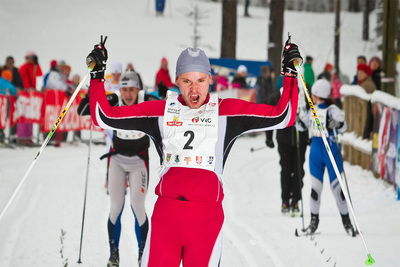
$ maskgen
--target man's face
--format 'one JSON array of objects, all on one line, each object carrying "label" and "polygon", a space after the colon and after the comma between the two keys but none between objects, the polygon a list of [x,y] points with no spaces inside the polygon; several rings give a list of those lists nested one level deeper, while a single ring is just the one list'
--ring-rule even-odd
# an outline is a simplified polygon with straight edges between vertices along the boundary
[{"label": "man's face", "polygon": [[129,106],[133,105],[136,101],[140,88],[130,87],[123,87],[121,88],[120,89],[121,97],[124,103]]},{"label": "man's face", "polygon": [[196,109],[200,107],[204,102],[208,94],[209,90],[209,85],[211,84],[212,80],[211,76],[207,74],[200,72],[189,72],[179,75],[176,79],[176,84],[179,88],[183,99],[188,107],[192,109]]}]

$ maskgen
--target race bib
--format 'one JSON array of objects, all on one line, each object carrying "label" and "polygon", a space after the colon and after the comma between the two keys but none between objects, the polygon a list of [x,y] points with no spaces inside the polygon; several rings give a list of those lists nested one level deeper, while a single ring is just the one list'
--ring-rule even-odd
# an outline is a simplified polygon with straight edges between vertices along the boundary
[{"label": "race bib", "polygon": [[[326,137],[330,136],[329,135],[326,129],[326,125],[327,114],[327,110],[326,108],[322,109],[317,107],[315,107],[316,112],[318,116],[318,118]],[[314,137],[312,136],[318,137],[322,137],[322,136],[315,119],[314,116],[315,115],[311,112],[310,120],[310,124],[309,133],[310,137]]]},{"label": "race bib", "polygon": [[178,94],[174,92],[168,91],[168,97],[166,103],[164,115],[163,130],[164,135],[163,142],[165,147],[164,152],[164,167],[179,167],[200,168],[214,171],[215,167],[215,147],[218,135],[218,95],[211,95],[208,103],[203,105],[198,109],[191,109],[187,106],[182,105],[178,100]]}]

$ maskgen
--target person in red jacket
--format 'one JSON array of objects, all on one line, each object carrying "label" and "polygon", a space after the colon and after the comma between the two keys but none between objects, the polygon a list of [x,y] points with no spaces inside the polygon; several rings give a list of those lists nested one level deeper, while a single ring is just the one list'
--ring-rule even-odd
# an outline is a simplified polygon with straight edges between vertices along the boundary
[{"label": "person in red jacket", "polygon": [[166,86],[170,88],[171,87],[175,87],[175,85],[171,80],[170,73],[169,75],[168,62],[167,60],[164,56],[161,61],[161,65],[159,70],[158,70],[156,74],[155,87],[153,88],[158,88],[158,86],[160,83],[161,82]]},{"label": "person in red jacket", "polygon": [[[41,68],[39,64],[37,55],[33,52],[27,52],[25,59],[25,63],[19,68],[19,72],[22,80],[24,89],[26,90],[31,89],[36,90],[36,78],[43,75]],[[33,129],[32,123],[18,123],[17,126],[18,142],[22,144],[29,145],[33,144],[32,137],[32,127]]]},{"label": "person in red jacket", "polygon": [[20,66],[19,71],[21,77],[23,82],[24,89],[36,89],[36,78],[40,76],[42,76],[42,71],[40,66],[38,62],[38,58],[36,54],[33,52],[28,52],[26,55],[25,60],[26,60],[24,64]]},{"label": "person in red jacket", "polygon": [[222,226],[224,219],[222,204],[224,196],[221,177],[228,154],[237,138],[244,133],[282,128],[292,125],[295,121],[298,98],[297,78],[294,72],[293,60],[303,61],[295,44],[287,44],[283,53],[283,92],[279,102],[276,106],[254,103],[238,99],[221,99],[215,94],[209,94],[209,87],[212,81],[210,62],[204,51],[198,48],[187,48],[179,55],[176,66],[176,82],[181,94],[169,90],[167,100],[149,101],[129,106],[114,107],[109,105],[104,90],[104,74],[107,52],[102,41],[87,57],[87,64],[95,61],[96,65],[91,72],[90,93],[90,106],[93,122],[103,128],[128,131],[138,131],[147,134],[154,143],[161,160],[160,180],[156,188],[157,200],[154,207],[149,231],[140,267],[159,266],[178,267],[182,261],[183,266],[219,266],[222,250]]}]

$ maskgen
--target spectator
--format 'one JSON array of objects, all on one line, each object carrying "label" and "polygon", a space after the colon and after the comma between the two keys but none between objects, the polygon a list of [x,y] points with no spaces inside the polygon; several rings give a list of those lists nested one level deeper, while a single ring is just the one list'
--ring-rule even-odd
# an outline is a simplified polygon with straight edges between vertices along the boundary
[{"label": "spectator", "polygon": [[248,88],[247,81],[246,82],[247,74],[247,67],[244,65],[239,65],[233,80],[232,81],[232,86],[233,88],[246,89]]},{"label": "spectator", "polygon": [[[357,57],[357,67],[360,64],[367,64],[367,61],[365,56],[361,55]],[[358,84],[358,80],[357,75],[358,77],[357,73],[355,76],[354,74],[353,82],[350,84],[354,85],[357,85]]]},{"label": "spectator", "polygon": [[342,105],[340,89],[342,85],[342,83],[336,73],[335,72],[332,76],[331,87],[332,87],[331,94],[331,98],[336,106],[342,109]]},{"label": "spectator", "polygon": [[156,0],[155,2],[156,16],[162,16],[164,11],[165,5],[165,0]]},{"label": "spectator", "polygon": [[161,60],[161,65],[159,69],[156,74],[156,76],[154,88],[158,88],[158,84],[162,81],[164,85],[168,87],[168,88],[175,87],[175,85],[171,80],[170,73],[169,75],[168,62],[167,60],[164,56]]},{"label": "spectator", "polygon": [[376,89],[376,87],[372,79],[371,74],[372,76],[372,71],[370,67],[368,65],[364,64],[359,64],[357,67],[358,73],[357,71],[358,83],[368,94],[372,94]]},{"label": "spectator", "polygon": [[308,89],[310,89],[314,83],[315,79],[315,75],[312,67],[313,59],[311,56],[306,56],[306,60],[304,64],[303,63],[304,73],[304,80],[306,85]]},{"label": "spectator", "polygon": [[331,74],[333,70],[333,65],[329,63],[326,63],[325,68],[324,66],[324,71],[320,74],[318,75],[317,79],[325,79],[329,82],[331,82],[331,78],[332,74]]},{"label": "spectator", "polygon": [[[259,92],[258,103],[261,103],[275,106],[279,102],[280,96],[280,91],[275,89],[273,85],[274,75],[271,66],[262,66],[261,68],[260,75],[258,76],[256,84]],[[266,140],[265,142],[268,147],[274,148],[273,135],[273,130],[269,131],[266,131]]]},{"label": "spectator", "polygon": [[228,78],[229,76],[229,69],[223,67],[219,69],[218,75],[216,75],[216,79],[213,86],[213,91],[220,92],[218,91],[223,91],[229,89],[230,85]]},{"label": "spectator", "polygon": [[[33,52],[28,52],[25,57],[25,63],[19,68],[19,72],[23,83],[23,88],[27,90],[27,89],[31,89],[36,90],[36,81],[37,77],[42,76],[42,72],[41,68],[39,64],[37,55]],[[17,126],[18,137],[18,141],[20,144],[31,145],[35,142],[32,141],[32,123],[18,123]]]},{"label": "spectator", "polygon": [[42,76],[42,71],[40,66],[38,62],[38,58],[36,54],[33,52],[28,52],[26,55],[25,60],[26,60],[24,64],[19,68],[19,73],[20,73],[23,84],[23,88],[26,89],[35,89],[36,91],[36,78],[40,76]]},{"label": "spectator", "polygon": [[73,92],[72,83],[72,82],[69,77],[71,72],[71,68],[70,65],[66,65],[64,69],[63,74],[64,74],[67,85],[67,90],[66,92],[68,96],[71,96]]},{"label": "spectator", "polygon": [[120,84],[119,86],[121,76],[122,74],[122,64],[119,62],[115,62],[111,64],[110,69],[110,74],[106,75],[105,80],[105,89],[106,91],[111,93],[115,93],[119,94],[119,90]]},{"label": "spectator", "polygon": [[50,69],[48,73],[44,76],[44,80],[43,84],[45,89],[49,89],[67,91],[67,85],[65,77],[58,68],[56,60],[52,60],[50,64]]},{"label": "spectator", "polygon": [[248,8],[250,4],[250,0],[245,0],[244,11],[244,16],[246,17],[250,17],[248,10]]},{"label": "spectator", "polygon": [[[12,73],[12,72],[6,69],[3,69],[1,73],[0,82],[0,95],[12,95],[16,97],[17,97],[17,91],[15,87],[11,82],[13,78]],[[4,142],[5,137],[3,129],[0,129],[0,143]],[[10,128],[10,136],[15,136],[16,132],[16,128],[15,126]],[[7,117],[9,117],[9,110],[7,110]]]},{"label": "spectator", "polygon": [[11,71],[3,69],[1,73],[0,82],[0,94],[5,95],[7,95],[7,93],[6,89],[8,89],[8,93],[17,97],[17,91],[15,86],[11,82],[13,78],[12,73]]},{"label": "spectator", "polygon": [[371,77],[375,85],[377,90],[380,90],[381,88],[381,61],[379,57],[374,56],[374,57],[371,58],[369,62],[369,67],[371,68],[372,72]]},{"label": "spectator", "polygon": [[12,56],[8,56],[6,59],[5,65],[1,68],[4,70],[7,70],[11,71],[12,75],[12,79],[11,83],[18,89],[20,89],[24,88],[22,80],[20,74],[18,70],[19,69],[14,66],[14,59]]},{"label": "spectator", "polygon": [[[282,201],[281,212],[285,214],[291,211],[294,214],[300,211],[298,203],[302,198],[301,192],[303,185],[303,178],[305,174],[304,168],[305,156],[309,138],[308,137],[308,130],[300,125],[300,121],[291,126],[283,129],[277,129],[277,136],[278,150],[280,157],[281,173],[281,199]],[[299,114],[297,120],[299,121]]]},{"label": "spectator", "polygon": [[134,67],[132,63],[128,63],[126,68],[125,72],[131,71],[135,72],[138,76],[139,80],[140,88],[145,89],[143,85],[143,83],[141,77],[139,73],[135,71]]}]

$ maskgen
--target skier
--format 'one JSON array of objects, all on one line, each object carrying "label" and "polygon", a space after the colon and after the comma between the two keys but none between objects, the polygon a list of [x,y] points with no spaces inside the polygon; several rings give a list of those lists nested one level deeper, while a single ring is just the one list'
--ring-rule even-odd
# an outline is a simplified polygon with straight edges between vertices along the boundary
[{"label": "skier", "polygon": [[[148,188],[148,168],[149,164],[148,159],[148,150],[150,142],[149,137],[143,133],[139,132],[126,132],[114,130],[112,142],[112,150],[99,159],[110,158],[108,188],[110,199],[110,212],[108,220],[108,231],[110,250],[110,256],[107,267],[115,267],[119,266],[119,243],[121,231],[121,218],[125,200],[125,182],[128,178],[130,193],[130,205],[134,215],[135,221],[135,228],[138,245],[139,267],[148,231],[148,221],[144,204]],[[120,78],[120,98],[115,94],[111,94],[107,96],[109,102],[116,106],[130,106],[146,100],[154,100],[154,98],[143,94],[141,90],[138,75],[132,71],[128,71]],[[89,103],[89,98],[87,97],[82,100],[77,112],[81,115],[90,114]]]},{"label": "skier", "polygon": [[[331,189],[336,201],[336,203],[342,218],[342,222],[346,232],[354,236],[354,230],[349,217],[348,207],[340,185],[327,152],[321,135],[313,115],[310,110],[308,115],[302,121],[306,127],[309,127],[309,132],[312,137],[309,159],[309,166],[311,177],[311,196],[310,200],[311,220],[308,230],[312,235],[319,226],[319,213],[321,201],[321,197],[323,186],[323,179],[325,168],[327,169],[329,176]],[[340,158],[341,148],[337,147],[334,135],[334,131],[342,133],[348,128],[344,118],[344,113],[335,105],[329,97],[331,92],[330,83],[325,79],[320,79],[315,82],[311,90],[311,97],[316,106],[315,107],[320,122],[324,130],[330,146],[330,148],[340,173],[344,172]]]},{"label": "skier", "polygon": [[219,99],[217,95],[210,95],[208,90],[212,80],[210,62],[203,50],[196,48],[186,48],[177,59],[175,81],[182,95],[169,91],[167,100],[151,101],[127,107],[110,107],[106,99],[103,78],[107,54],[103,41],[96,45],[87,58],[87,64],[95,61],[96,65],[91,73],[90,92],[90,107],[94,123],[104,128],[143,132],[149,135],[154,142],[162,164],[159,183],[156,188],[157,200],[155,204],[148,236],[141,266],[179,266],[182,260],[183,266],[219,266],[222,246],[221,230],[224,219],[222,207],[223,191],[221,177],[224,165],[233,143],[242,133],[282,128],[293,124],[296,115],[298,88],[292,60],[302,60],[296,44],[287,45],[283,53],[284,87],[281,99],[276,106],[252,103],[237,99]]}]

